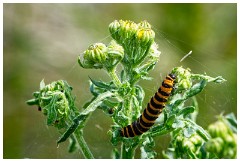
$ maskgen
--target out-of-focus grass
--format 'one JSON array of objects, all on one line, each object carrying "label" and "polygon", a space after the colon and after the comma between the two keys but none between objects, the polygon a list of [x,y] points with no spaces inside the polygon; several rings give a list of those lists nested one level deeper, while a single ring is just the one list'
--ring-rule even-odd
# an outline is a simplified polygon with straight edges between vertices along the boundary
[{"label": "out-of-focus grass", "polygon": [[[206,73],[212,76],[221,75],[228,81],[224,84],[220,85],[209,84],[204,92],[198,96],[200,110],[197,122],[205,127],[215,119],[214,117],[222,112],[236,112],[237,104],[237,53],[237,35],[237,4],[231,4],[8,4],[4,3],[3,8],[3,62],[3,120],[3,158],[84,158],[76,152],[70,155],[67,151],[67,143],[61,145],[57,149],[56,142],[58,135],[55,129],[45,125],[45,117],[35,109],[26,105],[25,101],[31,98],[31,94],[39,88],[39,82],[44,78],[46,83],[60,79],[65,79],[73,86],[77,104],[80,108],[91,96],[88,89],[88,75],[97,79],[107,80],[106,74],[100,70],[89,70],[81,69],[77,64],[77,56],[92,43],[101,41],[105,43],[109,42],[108,24],[117,19],[128,19],[136,22],[147,20],[153,27],[156,32],[156,40],[162,53],[161,58],[155,69],[151,73],[153,81],[140,81],[146,91],[145,104],[161,83],[162,78],[174,67],[180,65],[191,68],[194,73]],[[84,130],[84,134],[91,149],[96,158],[111,158],[111,146],[107,132],[111,124],[111,119],[100,111],[96,111]],[[161,159],[161,150],[167,148],[168,140],[163,139],[168,136],[156,138],[156,149]],[[193,51],[192,55],[180,63],[179,60],[191,50]]]}]

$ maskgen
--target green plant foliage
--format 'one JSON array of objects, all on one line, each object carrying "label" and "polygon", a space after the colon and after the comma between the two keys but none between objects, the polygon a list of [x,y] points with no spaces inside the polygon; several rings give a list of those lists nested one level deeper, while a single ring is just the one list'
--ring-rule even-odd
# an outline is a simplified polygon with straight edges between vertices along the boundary
[{"label": "green plant foliage", "polygon": [[[199,108],[195,96],[201,92],[206,87],[208,83],[221,83],[225,81],[221,76],[215,77],[211,77],[204,74],[194,74],[188,69],[181,67],[176,67],[172,69],[171,74],[175,74],[176,78],[174,85],[174,89],[169,99],[163,112],[159,117],[155,124],[144,134],[130,138],[120,136],[120,130],[138,119],[143,110],[142,105],[145,94],[141,86],[137,85],[139,79],[151,79],[146,75],[152,70],[159,59],[160,53],[156,43],[154,42],[155,34],[150,25],[146,20],[139,23],[135,23],[131,21],[116,20],[109,25],[110,33],[113,39],[109,45],[98,43],[93,44],[78,57],[78,62],[81,67],[93,69],[104,69],[111,79],[108,83],[90,78],[90,91],[93,95],[92,99],[83,106],[83,110],[79,112],[74,105],[74,98],[71,92],[72,88],[68,85],[66,81],[57,81],[45,86],[43,80],[40,84],[40,90],[33,94],[34,98],[26,102],[30,105],[37,105],[41,107],[43,112],[47,117],[47,124],[56,126],[61,135],[57,142],[59,144],[68,139],[70,140],[69,152],[73,152],[79,148],[86,158],[94,158],[83,137],[83,130],[86,124],[87,120],[96,109],[100,109],[111,118],[114,123],[108,133],[111,137],[110,141],[113,145],[112,158],[135,158],[135,151],[139,146],[141,153],[141,158],[151,159],[156,157],[159,153],[154,150],[155,143],[153,137],[169,134],[171,138],[170,146],[162,153],[165,158],[236,158],[236,120],[232,114],[222,117],[219,122],[209,126],[209,131],[205,130],[195,122]],[[119,75],[115,72],[118,65],[122,66],[122,70]],[[119,150],[119,144],[122,149]]]},{"label": "green plant foliage", "polygon": [[209,124],[208,131],[212,138],[206,143],[206,150],[211,153],[216,154],[217,157],[222,158],[236,158],[237,154],[237,136],[236,132],[237,126],[235,122],[231,122],[237,120],[233,114],[229,114],[226,116],[219,116],[219,120],[214,123],[210,125]]}]

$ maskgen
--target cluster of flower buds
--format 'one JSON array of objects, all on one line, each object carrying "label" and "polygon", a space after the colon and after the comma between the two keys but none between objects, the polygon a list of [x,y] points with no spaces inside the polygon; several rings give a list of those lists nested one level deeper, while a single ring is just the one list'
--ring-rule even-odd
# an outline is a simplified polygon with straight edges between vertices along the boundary
[{"label": "cluster of flower buds", "polygon": [[193,86],[192,85],[191,74],[190,69],[185,69],[181,67],[177,67],[173,69],[172,72],[172,73],[176,74],[177,78],[178,88],[177,88],[179,91],[189,89]]},{"label": "cluster of flower buds", "polygon": [[196,133],[194,133],[188,138],[184,136],[180,135],[176,138],[176,146],[178,146],[174,149],[177,149],[176,152],[182,152],[181,158],[194,158],[191,156],[199,157],[201,156],[201,152],[200,150],[203,144],[204,144],[204,140]]},{"label": "cluster of flower buds", "polygon": [[116,41],[119,44],[124,48],[125,53],[124,58],[122,62],[129,65],[130,64],[134,66],[138,65],[149,53],[149,50],[154,41],[155,36],[155,32],[151,29],[151,25],[146,21],[143,21],[137,24],[131,21],[116,20],[109,25],[109,30],[112,36]]},{"label": "cluster of flower buds", "polygon": [[237,135],[231,130],[226,121],[224,118],[220,118],[218,121],[210,125],[209,125],[208,129],[210,136],[211,134],[212,139],[209,140],[206,144],[206,150],[209,152],[214,153],[220,158],[236,158],[237,152]]},{"label": "cluster of flower buds", "polygon": [[84,68],[92,68],[99,69],[103,68],[108,69],[106,70],[112,69],[122,60],[124,53],[124,52],[123,48],[114,41],[111,41],[109,45],[107,47],[105,44],[101,43],[96,43],[92,45],[89,46],[87,50],[86,50],[79,56],[78,61],[81,67],[82,66]]},{"label": "cluster of flower buds", "polygon": [[44,81],[41,81],[40,86],[40,91],[35,92],[33,95],[36,98],[26,101],[30,105],[37,105],[39,108],[43,113],[43,114],[47,116],[47,125],[52,126],[54,126],[60,129],[66,126],[66,120],[70,113],[70,111],[74,111],[72,113],[76,111],[74,105],[74,100],[72,96],[71,95],[72,88],[68,85],[66,81],[60,80],[58,81],[50,83],[52,84],[45,85]]}]

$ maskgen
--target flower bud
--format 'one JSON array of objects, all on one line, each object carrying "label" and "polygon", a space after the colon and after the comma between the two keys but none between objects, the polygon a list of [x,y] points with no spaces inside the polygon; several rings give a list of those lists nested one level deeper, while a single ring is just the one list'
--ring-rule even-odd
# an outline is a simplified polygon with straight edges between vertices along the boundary
[{"label": "flower bud", "polygon": [[179,81],[179,88],[184,89],[190,89],[192,85],[192,82],[191,81],[187,79],[183,79],[180,83]]},{"label": "flower bud", "polygon": [[116,20],[109,25],[109,30],[112,36],[120,45],[127,46],[131,40],[132,38],[135,34],[138,28],[138,25],[135,23],[131,21],[127,20],[127,21],[120,20],[118,21]]},{"label": "flower bud", "polygon": [[177,86],[179,87],[176,89],[180,91],[190,89],[192,86],[191,74],[189,69],[185,69],[181,67],[177,67],[173,69],[172,72],[172,73],[176,74],[177,77],[178,75],[176,82],[178,83]]},{"label": "flower bud", "polygon": [[217,122],[213,123],[214,124],[209,125],[208,129],[210,136],[211,134],[212,139],[211,139],[206,143],[206,147],[207,151],[215,153],[219,158],[236,158],[237,146],[237,142],[236,135],[227,124],[226,122],[227,122],[223,116],[220,116],[220,117]]},{"label": "flower bud", "polygon": [[194,134],[190,137],[190,141],[197,147],[202,145],[204,141],[203,140],[198,134]]},{"label": "flower bud", "polygon": [[236,147],[237,142],[234,136],[234,134],[232,135],[229,134],[225,136],[225,140],[226,144],[230,147]]},{"label": "flower bud", "polygon": [[138,25],[135,23],[131,21],[122,21],[120,31],[121,33],[120,34],[124,37],[126,38],[124,39],[131,39],[132,37],[136,32],[138,28]]},{"label": "flower bud", "polygon": [[188,149],[194,152],[196,150],[195,146],[189,139],[185,138],[183,141],[182,146],[185,151],[189,150]]},{"label": "flower bud", "polygon": [[151,28],[151,25],[145,20],[143,21],[142,21],[137,25],[141,28]]},{"label": "flower bud", "polygon": [[79,56],[78,61],[81,67],[82,66],[84,68],[93,68],[97,69],[99,68],[103,68],[103,63],[106,59],[106,53],[107,47],[102,43],[96,43],[92,45],[88,47],[88,48],[83,54]]},{"label": "flower bud", "polygon": [[124,55],[124,51],[122,47],[123,46],[118,45],[115,41],[111,41],[108,47],[101,43],[96,43],[90,46],[89,47],[81,56],[80,54],[78,61],[81,67],[82,66],[84,68],[93,68],[97,69],[100,68],[104,68],[108,70],[114,68],[117,64],[122,59]]},{"label": "flower bud", "polygon": [[115,40],[119,40],[119,35],[120,37],[119,32],[119,30],[121,25],[120,25],[119,21],[116,20],[114,21],[111,23],[110,22],[109,29],[110,33]]},{"label": "flower bud", "polygon": [[206,145],[206,150],[210,152],[213,152],[218,154],[221,153],[221,152],[224,147],[224,140],[223,142],[222,138],[218,137],[213,139],[212,139],[207,142]]},{"label": "flower bud", "polygon": [[143,28],[138,30],[137,31],[136,36],[135,36],[137,41],[139,42],[141,46],[150,46],[153,42],[155,37],[155,33],[152,29],[148,28]]},{"label": "flower bud", "polygon": [[219,137],[220,137],[224,138],[225,136],[226,135],[227,135],[229,130],[228,129],[227,125],[222,121],[218,121],[214,123],[210,125],[209,125],[208,129],[209,133],[210,134],[212,138]]}]

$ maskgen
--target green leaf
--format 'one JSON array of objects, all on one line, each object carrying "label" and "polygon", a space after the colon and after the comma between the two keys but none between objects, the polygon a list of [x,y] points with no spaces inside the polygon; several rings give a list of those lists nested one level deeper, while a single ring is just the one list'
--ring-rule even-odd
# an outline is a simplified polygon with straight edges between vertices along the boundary
[{"label": "green leaf", "polygon": [[57,116],[57,111],[55,107],[55,105],[50,103],[51,104],[49,104],[45,107],[43,108],[47,110],[47,125],[51,125],[54,124],[55,120],[56,122]]},{"label": "green leaf", "polygon": [[176,117],[175,113],[174,115],[171,115],[166,121],[165,125],[168,127],[172,127],[172,126],[175,121]]},{"label": "green leaf", "polygon": [[191,87],[191,88],[188,92],[187,90],[186,98],[189,98],[196,95],[196,94],[200,93],[207,84],[207,80],[202,80],[201,82],[197,83]]},{"label": "green leaf", "polygon": [[109,84],[102,82],[104,81],[96,81],[92,79],[89,77],[89,78],[94,85],[100,88],[107,90],[111,90],[117,87],[114,86],[114,84],[108,83]]},{"label": "green leaf", "polygon": [[193,106],[189,106],[187,107],[186,107],[180,110],[177,115],[179,115],[177,116],[183,115],[184,118],[189,114],[194,112],[195,111],[195,107]]},{"label": "green leaf", "polygon": [[58,139],[57,144],[58,144],[65,141],[78,127],[83,128],[83,126],[85,122],[89,115],[81,114],[79,115],[73,119],[73,123],[62,136]]},{"label": "green leaf", "polygon": [[191,77],[199,80],[202,79],[207,80],[207,82],[209,82],[222,83],[226,81],[222,76],[218,76],[214,78],[206,75],[198,74],[191,74]]},{"label": "green leaf", "polygon": [[102,89],[98,90],[100,89],[96,89],[96,86],[94,84],[90,84],[90,91],[93,95],[95,97],[104,92]]},{"label": "green leaf", "polygon": [[39,105],[39,99],[31,99],[25,102],[28,104],[29,105]]}]

